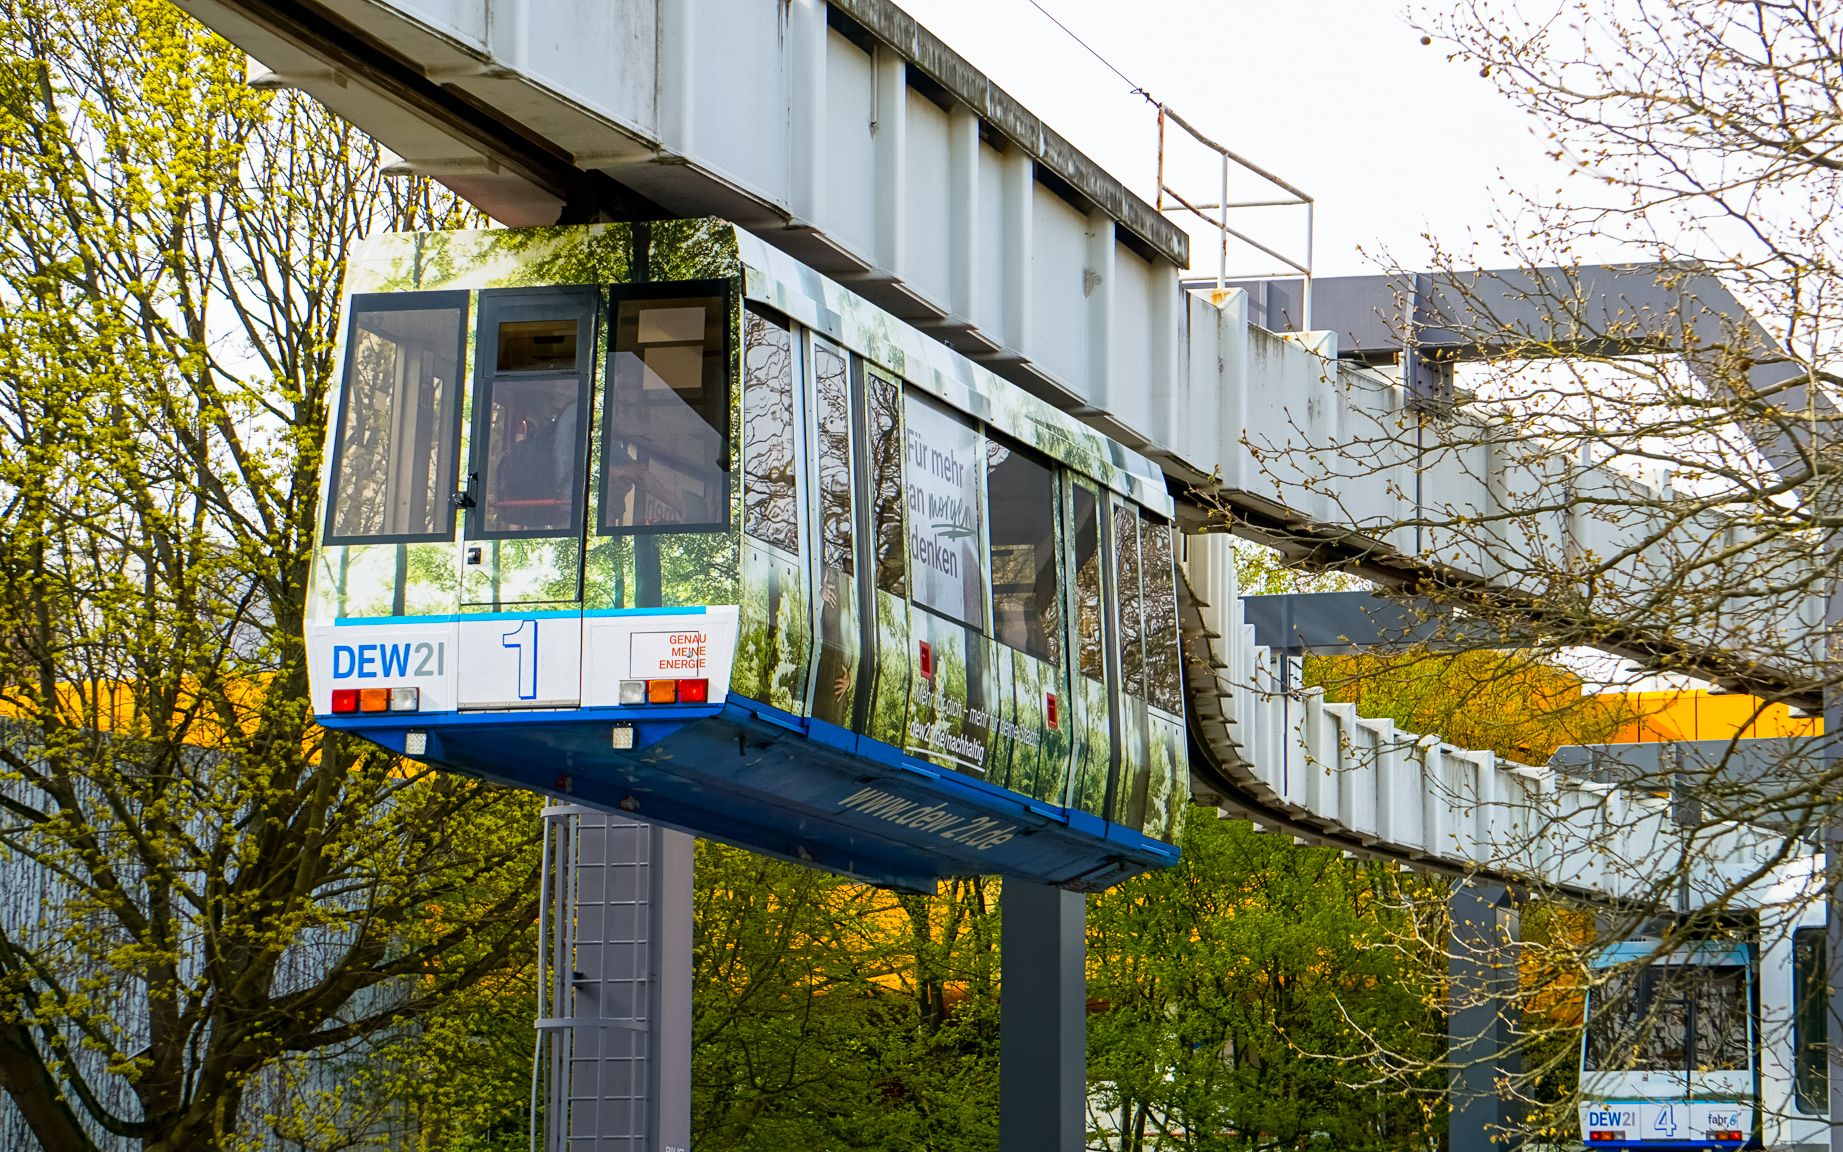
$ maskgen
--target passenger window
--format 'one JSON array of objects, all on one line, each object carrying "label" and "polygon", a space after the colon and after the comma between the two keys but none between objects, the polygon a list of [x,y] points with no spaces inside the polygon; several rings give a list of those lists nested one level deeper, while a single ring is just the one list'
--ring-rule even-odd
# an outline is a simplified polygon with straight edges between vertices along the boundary
[{"label": "passenger window", "polygon": [[1797,1106],[1804,1113],[1827,1115],[1829,1108],[1829,1054],[1827,1028],[1830,973],[1827,962],[1827,945],[1824,927],[1798,929],[1793,936],[1793,1041],[1794,1087]]},{"label": "passenger window", "polygon": [[1591,994],[1586,1060],[1588,1070],[1673,1072],[1750,1069],[1751,1065],[1750,1011],[1747,968],[1727,965],[1653,965],[1634,973],[1613,975]]},{"label": "passenger window", "polygon": [[1141,580],[1139,517],[1134,510],[1123,504],[1114,504],[1113,529],[1118,610],[1117,617],[1122,688],[1128,695],[1141,699],[1146,697],[1143,645],[1143,603]]},{"label": "passenger window", "polygon": [[581,499],[586,483],[581,470],[589,364],[577,352],[590,346],[597,303],[594,290],[563,289],[538,292],[489,293],[482,296],[482,344],[495,352],[477,368],[475,472],[479,472],[485,488],[474,527],[481,536],[504,537],[581,532]]},{"label": "passenger window", "polygon": [[837,349],[816,340],[814,347],[816,425],[819,442],[816,453],[822,556],[823,566],[849,575],[854,572],[853,547],[851,452],[851,408],[847,361]]},{"label": "passenger window", "polygon": [[1099,504],[1097,496],[1085,487],[1076,484],[1073,488],[1073,519],[1072,536],[1075,570],[1075,618],[1078,667],[1082,675],[1097,682],[1105,681],[1103,638],[1103,622],[1104,610],[1102,597]]},{"label": "passenger window", "polygon": [[1751,1068],[1748,972],[1743,966],[1697,966],[1692,981],[1694,1032],[1692,1040],[1693,1067],[1698,1070],[1742,1070]]},{"label": "passenger window", "polygon": [[1648,990],[1652,984],[1647,971],[1609,971],[1588,994],[1588,1024],[1585,1040],[1585,1068],[1590,1071],[1635,1070],[1644,1066],[1638,1062],[1640,1045],[1645,1041],[1652,1007]]},{"label": "passenger window", "polygon": [[915,602],[982,631],[984,627],[984,568],[980,551],[984,536],[980,503],[982,451],[980,431],[913,391],[905,391],[905,472],[909,535],[909,556]]},{"label": "passenger window", "polygon": [[1051,468],[1023,449],[992,436],[987,441],[988,487],[994,634],[1000,642],[1049,663],[1060,663],[1061,614],[1057,583],[1057,519],[1055,478]]},{"label": "passenger window", "polygon": [[729,520],[727,454],[730,300],[721,292],[618,299],[604,420],[601,527],[606,531],[650,529],[722,530]]},{"label": "passenger window", "polygon": [[440,541],[452,537],[452,511],[447,500],[456,485],[460,374],[464,352],[467,294],[449,292],[353,298],[328,511],[328,543]]},{"label": "passenger window", "polygon": [[1148,703],[1170,712],[1181,713],[1183,707],[1179,639],[1176,606],[1172,528],[1147,516],[1140,516],[1140,533],[1144,611],[1145,678]]},{"label": "passenger window", "polygon": [[744,530],[748,535],[791,552],[798,552],[794,423],[794,387],[791,334],[783,324],[751,309],[744,314],[743,410]]},{"label": "passenger window", "polygon": [[865,395],[868,424],[868,446],[876,587],[898,597],[906,596],[905,533],[903,501],[901,398],[898,386],[874,370],[865,371]]}]

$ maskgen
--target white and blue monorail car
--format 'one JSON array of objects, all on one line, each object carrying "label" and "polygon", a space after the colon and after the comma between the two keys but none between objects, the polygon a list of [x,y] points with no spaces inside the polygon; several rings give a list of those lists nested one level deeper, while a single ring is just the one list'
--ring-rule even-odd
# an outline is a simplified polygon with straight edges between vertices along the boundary
[{"label": "white and blue monorail car", "polygon": [[1753,949],[1747,943],[1702,940],[1663,952],[1655,939],[1613,943],[1596,954],[1592,963],[1598,977],[1588,990],[1581,1070],[1581,1118],[1583,1138],[1593,1148],[1685,1149],[1739,1149],[1752,1141],[1755,1132],[1756,1064]]},{"label": "white and blue monorail car", "polygon": [[1162,474],[1145,460],[726,222],[705,220],[383,236],[364,245],[347,274],[348,325],[325,458],[322,528],[307,619],[313,704],[320,721],[446,768],[549,792],[881,883],[925,889],[949,874],[997,873],[1089,890],[1171,861],[1189,786],[1175,593],[1173,508]]},{"label": "white and blue monorail car", "polygon": [[1793,880],[1777,883],[1759,915],[1757,932],[1666,947],[1655,940],[1620,942],[1606,947],[1591,961],[1596,975],[1588,993],[1581,1068],[1580,1132],[1588,1149],[1642,1149],[1665,1152],[1762,1148],[1783,1152],[1814,1152],[1829,1146],[1829,1080],[1826,1010],[1832,975],[1827,962],[1822,896],[1807,866]]}]

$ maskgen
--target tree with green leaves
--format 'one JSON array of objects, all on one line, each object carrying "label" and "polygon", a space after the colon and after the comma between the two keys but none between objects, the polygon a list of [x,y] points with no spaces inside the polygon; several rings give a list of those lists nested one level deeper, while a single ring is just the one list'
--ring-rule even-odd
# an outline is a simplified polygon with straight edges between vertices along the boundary
[{"label": "tree with green leaves", "polygon": [[302,624],[345,257],[372,229],[451,226],[471,213],[431,187],[383,180],[377,146],[308,100],[248,88],[244,57],[160,0],[8,0],[0,6],[0,715],[0,1118],[53,1152],[115,1147],[222,1149],[260,1143],[334,1149],[430,1122],[443,1074],[412,1051],[420,1038],[453,1053],[469,1010],[533,952],[537,817],[532,799],[407,764],[313,726],[307,699]]},{"label": "tree with green leaves", "polygon": [[997,883],[977,878],[952,882],[936,897],[895,894],[709,842],[698,843],[694,994],[693,1143],[699,1149],[985,1149],[997,1140]]},{"label": "tree with green leaves", "polygon": [[1185,827],[1182,859],[1175,868],[1137,878],[1094,899],[1089,912],[1089,996],[1100,1010],[1090,1016],[1091,1146],[1136,1152],[1160,1149],[1432,1149],[1441,1130],[1437,1075],[1401,1076],[1394,1062],[1404,1049],[1427,1063],[1437,1059],[1442,961],[1437,934],[1423,921],[1442,917],[1447,885],[1259,832],[1244,822],[1192,819]]}]

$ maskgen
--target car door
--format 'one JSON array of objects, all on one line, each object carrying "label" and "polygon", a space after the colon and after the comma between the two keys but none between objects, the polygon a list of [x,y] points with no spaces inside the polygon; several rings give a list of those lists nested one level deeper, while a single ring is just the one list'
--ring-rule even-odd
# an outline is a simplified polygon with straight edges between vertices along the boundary
[{"label": "car door", "polygon": [[583,563],[586,522],[588,444],[597,342],[598,289],[590,288],[485,291],[481,296],[476,342],[471,431],[466,484],[456,499],[465,510],[460,559],[462,615],[459,642],[458,691],[461,708],[556,707],[580,703]]}]

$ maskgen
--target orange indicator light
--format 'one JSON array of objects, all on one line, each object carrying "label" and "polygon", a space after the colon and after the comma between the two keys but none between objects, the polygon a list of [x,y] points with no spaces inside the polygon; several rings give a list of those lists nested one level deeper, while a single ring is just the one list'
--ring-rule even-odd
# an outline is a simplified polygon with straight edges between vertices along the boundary
[{"label": "orange indicator light", "polygon": [[359,711],[367,713],[388,711],[390,698],[390,688],[365,688],[359,690]]},{"label": "orange indicator light", "polygon": [[647,684],[648,703],[658,704],[673,703],[677,701],[677,681],[669,679],[648,679]]}]

